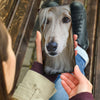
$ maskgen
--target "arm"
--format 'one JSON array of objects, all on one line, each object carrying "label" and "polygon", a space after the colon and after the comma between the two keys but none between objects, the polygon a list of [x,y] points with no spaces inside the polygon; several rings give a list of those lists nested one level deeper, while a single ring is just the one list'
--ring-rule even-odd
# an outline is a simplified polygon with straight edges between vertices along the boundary
[{"label": "arm", "polygon": [[15,91],[15,92],[13,96],[15,98],[19,100],[37,100],[37,98],[41,98],[38,100],[49,100],[49,99],[55,92],[55,85],[46,78],[36,72],[29,70],[25,76],[23,80],[19,85]]},{"label": "arm", "polygon": [[86,92],[82,93],[80,93],[69,99],[70,100],[94,100],[93,97],[92,93]]},{"label": "arm", "polygon": [[57,76],[57,74],[55,75],[48,75],[44,73],[44,71],[43,64],[36,62],[34,62],[32,66],[31,70],[36,72],[44,76],[52,82],[54,82],[56,80]]}]

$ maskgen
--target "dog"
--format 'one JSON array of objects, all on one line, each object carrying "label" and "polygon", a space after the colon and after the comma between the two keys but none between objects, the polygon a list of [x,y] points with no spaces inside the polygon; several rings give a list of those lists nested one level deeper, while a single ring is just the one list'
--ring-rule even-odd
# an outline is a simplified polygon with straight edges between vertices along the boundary
[{"label": "dog", "polygon": [[40,10],[39,14],[39,18],[40,28],[42,36],[42,47],[43,55],[44,65],[44,69],[46,74],[55,74],[65,72],[73,72],[73,68],[75,64],[75,60],[74,47],[73,39],[72,28],[71,18],[70,7],[69,5],[65,5],[67,6],[51,7],[45,8],[41,10]]}]

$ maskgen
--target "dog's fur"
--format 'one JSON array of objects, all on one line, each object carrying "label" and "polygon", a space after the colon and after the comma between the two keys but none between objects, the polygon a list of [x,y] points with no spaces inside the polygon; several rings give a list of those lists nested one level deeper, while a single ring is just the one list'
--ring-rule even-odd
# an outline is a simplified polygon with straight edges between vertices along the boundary
[{"label": "dog's fur", "polygon": [[[70,10],[69,5],[65,5],[67,6],[53,7],[47,8],[40,10],[39,20],[40,24],[40,27],[42,35],[42,40],[43,54],[44,62],[45,72],[48,74],[53,74],[65,72],[72,72],[73,70],[74,64],[75,66],[75,61],[74,50],[72,30],[71,19]],[[57,43],[58,45],[56,52],[58,54],[54,56],[52,56],[49,54],[47,49],[46,46],[50,41],[53,41]],[[68,22],[66,23],[63,22],[63,18],[66,17],[68,18]]]}]

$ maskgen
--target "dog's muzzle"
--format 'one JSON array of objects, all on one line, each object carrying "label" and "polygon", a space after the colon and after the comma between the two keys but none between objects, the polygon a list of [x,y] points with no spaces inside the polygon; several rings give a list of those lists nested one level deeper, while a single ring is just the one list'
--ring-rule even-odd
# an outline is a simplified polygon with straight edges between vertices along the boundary
[{"label": "dog's muzzle", "polygon": [[49,54],[49,55],[53,56],[57,55],[57,52],[56,52],[58,45],[56,42],[49,42],[46,46],[47,50]]}]

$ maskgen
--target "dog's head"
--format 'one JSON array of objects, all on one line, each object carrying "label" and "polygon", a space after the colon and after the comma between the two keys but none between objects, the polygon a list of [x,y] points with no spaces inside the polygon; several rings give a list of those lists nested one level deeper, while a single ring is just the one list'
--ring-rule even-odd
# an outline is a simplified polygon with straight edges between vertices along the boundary
[{"label": "dog's head", "polygon": [[70,8],[68,4],[67,6],[53,7],[47,8],[40,10],[39,20],[40,24],[40,27],[42,35],[43,41],[44,41],[43,44],[44,47],[46,52],[48,55],[53,57],[58,55],[63,51],[66,46],[67,48],[67,44],[69,35],[71,28],[71,21]]}]

